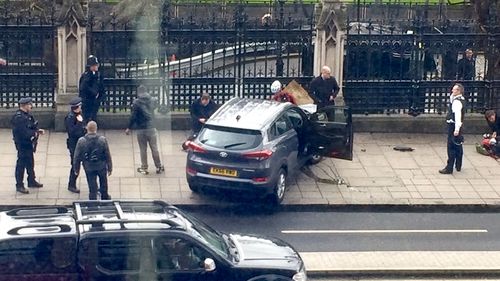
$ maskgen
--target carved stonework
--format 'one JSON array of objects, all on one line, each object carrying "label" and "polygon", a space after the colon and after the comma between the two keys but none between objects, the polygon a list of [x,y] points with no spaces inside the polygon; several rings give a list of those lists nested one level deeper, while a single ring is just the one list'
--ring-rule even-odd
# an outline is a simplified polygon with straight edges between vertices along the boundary
[{"label": "carved stonework", "polygon": [[[344,47],[346,24],[346,5],[339,0],[323,0],[321,3],[317,5],[315,10],[316,16],[316,34],[315,41],[314,64],[314,71],[315,75],[319,75],[320,70],[323,65],[329,66],[332,70],[332,74],[337,80],[342,89],[343,71]],[[342,92],[339,93],[337,104],[342,104],[343,101]]]},{"label": "carved stonework", "polygon": [[82,7],[82,3],[80,3],[85,1],[75,0],[64,0],[63,5],[57,18],[57,23],[58,21],[59,25],[63,25],[67,22],[73,20],[73,19],[77,21],[79,26],[85,26],[86,22],[86,17]]},{"label": "carved stonework", "polygon": [[86,27],[85,29],[86,19],[82,6],[82,0],[64,0],[61,10],[57,18],[58,28],[58,65],[59,69],[58,90],[58,96],[70,93],[76,93],[79,75],[83,72],[86,54]]}]

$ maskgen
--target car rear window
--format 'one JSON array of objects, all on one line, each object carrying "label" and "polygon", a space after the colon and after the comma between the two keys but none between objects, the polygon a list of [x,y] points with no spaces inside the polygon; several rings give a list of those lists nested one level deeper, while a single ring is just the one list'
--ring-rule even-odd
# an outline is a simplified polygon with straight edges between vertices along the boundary
[{"label": "car rear window", "polygon": [[244,150],[256,148],[260,144],[262,140],[262,136],[260,131],[222,127],[214,126],[206,126],[200,133],[198,140],[202,143],[209,146],[216,148],[228,150]]}]

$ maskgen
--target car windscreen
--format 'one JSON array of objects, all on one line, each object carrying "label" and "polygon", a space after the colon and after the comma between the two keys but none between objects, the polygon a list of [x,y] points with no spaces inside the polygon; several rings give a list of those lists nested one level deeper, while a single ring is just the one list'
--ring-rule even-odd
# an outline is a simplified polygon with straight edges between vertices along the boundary
[{"label": "car windscreen", "polygon": [[262,136],[260,131],[256,130],[252,130],[232,128],[215,126],[206,126],[200,133],[198,140],[203,144],[216,148],[228,150],[246,150],[256,148],[260,144],[262,140]]}]

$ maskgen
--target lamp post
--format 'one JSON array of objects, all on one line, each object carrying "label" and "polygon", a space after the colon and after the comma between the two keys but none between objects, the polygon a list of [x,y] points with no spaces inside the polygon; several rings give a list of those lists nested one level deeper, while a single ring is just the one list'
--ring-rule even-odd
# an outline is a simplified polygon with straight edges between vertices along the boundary
[{"label": "lamp post", "polygon": [[[283,76],[284,64],[282,56],[282,47],[283,43],[282,42],[281,33],[278,33],[279,37],[277,41],[277,46],[276,67],[276,74],[279,78]],[[284,28],[284,8],[285,0],[278,0],[279,8],[279,17],[278,28],[280,32],[283,32]]]}]

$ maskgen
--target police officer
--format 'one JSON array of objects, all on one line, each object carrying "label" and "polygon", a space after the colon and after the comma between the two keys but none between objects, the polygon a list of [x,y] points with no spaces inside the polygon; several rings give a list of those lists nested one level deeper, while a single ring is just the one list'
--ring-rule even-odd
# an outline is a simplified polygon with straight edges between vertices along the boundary
[{"label": "police officer", "polygon": [[81,76],[79,82],[79,95],[82,99],[82,112],[84,120],[84,123],[88,123],[90,121],[96,121],[96,117],[101,103],[105,97],[105,93],[102,74],[99,71],[99,63],[98,58],[92,55],[88,57],[85,72]]},{"label": "police officer", "polygon": [[35,180],[34,163],[34,155],[36,148],[39,135],[44,135],[44,129],[38,129],[38,123],[31,113],[32,109],[32,99],[28,97],[19,99],[19,108],[11,119],[13,138],[18,153],[15,171],[16,185],[16,191],[27,195],[30,191],[24,187],[23,178],[24,180],[24,170],[26,169],[28,177],[27,176],[28,187],[33,188],[40,188],[44,185]]},{"label": "police officer", "polygon": [[[79,174],[81,162],[83,162],[83,166],[85,171],[89,188],[89,200],[97,200],[98,190],[100,193],[102,200],[110,200],[111,198],[108,192],[108,187],[107,176],[110,176],[112,172],[112,160],[108,144],[106,138],[103,136],[97,135],[97,124],[95,121],[91,121],[86,125],[87,134],[79,139],[76,146],[73,161],[73,166],[75,175]],[[99,187],[97,183],[97,178],[99,178]]]},{"label": "police officer", "polygon": [[71,109],[65,118],[65,123],[66,131],[68,135],[67,142],[67,147],[70,153],[71,168],[69,176],[68,189],[71,192],[76,193],[80,193],[80,190],[77,188],[76,183],[77,175],[74,170],[73,163],[73,159],[76,146],[79,138],[85,136],[86,132],[85,126],[83,122],[83,117],[81,113],[81,106],[82,102],[81,98],[77,97],[70,101],[70,105]]},{"label": "police officer", "polygon": [[448,107],[448,111],[446,119],[448,131],[447,148],[448,159],[446,167],[440,170],[439,173],[444,174],[452,174],[454,165],[457,171],[461,171],[463,154],[463,146],[462,146],[464,139],[462,133],[462,129],[465,110],[465,98],[463,97],[464,89],[463,84],[455,84],[452,89],[452,93],[450,97],[450,102]]}]

